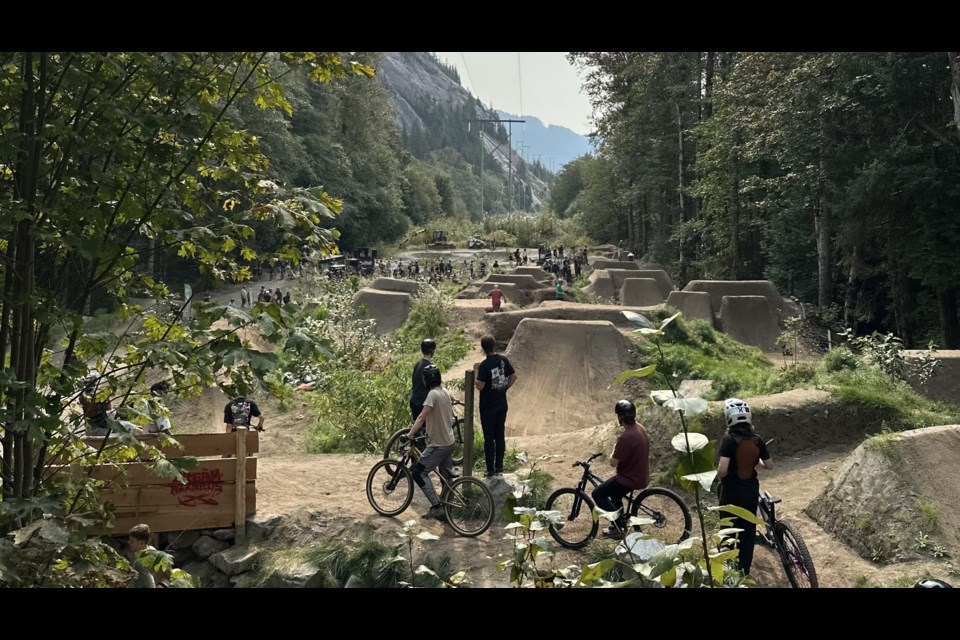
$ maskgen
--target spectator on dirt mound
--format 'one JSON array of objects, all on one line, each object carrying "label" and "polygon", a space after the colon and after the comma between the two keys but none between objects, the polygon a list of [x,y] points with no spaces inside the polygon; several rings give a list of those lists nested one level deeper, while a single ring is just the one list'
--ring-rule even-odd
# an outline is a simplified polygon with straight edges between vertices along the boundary
[{"label": "spectator on dirt mound", "polygon": [[562,281],[558,276],[556,284],[556,300],[560,300],[560,301],[564,300],[564,291]]},{"label": "spectator on dirt mound", "polygon": [[428,474],[433,469],[439,467],[442,474],[448,479],[454,477],[453,460],[454,438],[452,426],[454,418],[451,395],[441,386],[441,374],[438,367],[430,364],[423,368],[422,382],[428,389],[421,412],[414,421],[404,440],[416,439],[416,435],[426,423],[427,445],[418,461],[410,470],[414,480],[431,504],[430,510],[422,517],[444,519],[444,510]]},{"label": "spectator on dirt mound", "polygon": [[223,420],[227,433],[236,431],[238,426],[251,427],[251,418],[258,418],[258,423],[253,427],[260,431],[264,431],[264,418],[256,403],[241,396],[227,403],[224,408],[224,416]]},{"label": "spectator on dirt mound", "polygon": [[488,295],[492,300],[493,312],[501,312],[501,302],[504,296],[503,291],[499,288],[499,284],[495,283]]},{"label": "spectator on dirt mound", "polygon": [[[649,483],[649,437],[644,427],[636,421],[636,406],[628,400],[622,399],[615,404],[615,411],[619,423],[623,430],[616,443],[609,461],[610,466],[616,468],[616,474],[602,483],[591,494],[597,506],[605,511],[612,512],[622,509],[622,500],[630,491],[644,489]],[[606,538],[621,539],[627,528],[628,515],[622,512],[602,535]]]},{"label": "spectator on dirt mound", "polygon": [[508,411],[507,390],[517,381],[517,375],[510,361],[505,357],[496,353],[496,342],[492,335],[484,335],[481,340],[481,346],[487,358],[483,361],[474,364],[475,386],[480,393],[479,400],[479,411],[484,440],[484,449],[487,478],[502,475],[505,450],[505,422]]},{"label": "spectator on dirt mound", "polygon": [[[436,350],[436,343],[433,339],[427,338],[422,341],[420,346],[422,357],[414,366],[412,376],[411,392],[409,402],[413,422],[422,413],[424,401],[429,393],[429,388],[424,381],[423,372],[426,367],[432,364],[431,360]],[[419,436],[415,441],[416,446],[422,451],[426,445],[426,433]]]},{"label": "spectator on dirt mound", "polygon": [[[720,480],[718,491],[718,504],[739,506],[751,513],[756,513],[758,507],[760,490],[756,467],[760,465],[767,470],[773,469],[773,463],[764,441],[755,432],[752,423],[752,413],[747,403],[737,398],[728,398],[724,404],[724,412],[728,431],[720,443],[717,473]],[[744,575],[749,575],[752,563],[757,525],[735,516],[732,527],[743,529],[738,535],[738,565]]]}]

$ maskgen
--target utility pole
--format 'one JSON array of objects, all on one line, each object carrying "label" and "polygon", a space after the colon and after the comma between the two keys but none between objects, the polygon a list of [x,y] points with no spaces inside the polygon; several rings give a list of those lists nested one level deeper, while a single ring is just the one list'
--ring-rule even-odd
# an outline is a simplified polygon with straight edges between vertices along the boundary
[{"label": "utility pole", "polygon": [[[481,186],[481,214],[486,213],[483,209],[484,189],[483,159],[485,154],[485,150],[483,142],[483,123],[491,122],[506,123],[511,127],[508,131],[508,181],[508,213],[512,206],[512,158],[513,152],[511,144],[512,142],[512,123],[525,123],[525,120],[503,120],[497,119],[473,119],[466,121],[469,123],[476,122],[480,123],[481,163],[481,174],[480,178]],[[502,142],[494,148],[491,154],[501,147]]]}]

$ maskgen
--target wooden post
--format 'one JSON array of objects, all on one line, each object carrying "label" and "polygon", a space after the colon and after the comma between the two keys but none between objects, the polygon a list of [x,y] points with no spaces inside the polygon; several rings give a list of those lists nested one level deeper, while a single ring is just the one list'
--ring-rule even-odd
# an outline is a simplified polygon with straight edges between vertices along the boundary
[{"label": "wooden post", "polygon": [[464,395],[464,409],[463,426],[464,448],[464,457],[463,476],[466,477],[472,476],[474,466],[473,461],[474,425],[473,417],[474,409],[474,373],[472,369],[465,372]]},{"label": "wooden post", "polygon": [[245,537],[246,503],[246,440],[249,430],[245,427],[237,427],[236,434],[236,471],[235,480],[236,484],[235,521],[235,538],[237,542],[242,542]]}]

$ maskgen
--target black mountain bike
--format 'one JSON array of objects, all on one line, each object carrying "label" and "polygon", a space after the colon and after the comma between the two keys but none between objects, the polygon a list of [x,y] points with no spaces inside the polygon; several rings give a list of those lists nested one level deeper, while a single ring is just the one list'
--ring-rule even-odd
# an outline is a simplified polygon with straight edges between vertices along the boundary
[{"label": "black mountain bike", "polygon": [[776,518],[775,505],[782,500],[761,489],[759,504],[760,515],[766,526],[766,532],[757,534],[757,541],[776,550],[780,558],[788,579],[794,588],[818,588],[818,582],[815,569],[809,552],[801,536],[792,525]]},{"label": "black mountain bike", "polygon": [[[494,503],[492,494],[486,484],[473,477],[445,477],[438,468],[432,471],[440,480],[442,488],[440,499],[448,524],[459,534],[466,537],[477,537],[489,528],[494,518]],[[398,443],[398,459],[379,460],[371,470],[366,481],[366,494],[371,505],[380,515],[395,516],[406,510],[413,502],[414,482],[410,469],[420,457],[421,451],[410,442]]]},{"label": "black mountain bike", "polygon": [[[558,489],[547,499],[545,510],[557,510],[565,518],[562,524],[549,526],[550,533],[557,542],[566,548],[577,549],[585,547],[597,534],[600,525],[593,515],[595,504],[586,491],[588,482],[597,488],[604,480],[590,471],[590,463],[603,454],[597,452],[585,462],[578,461],[572,467],[583,466],[583,474],[577,486]],[[691,512],[679,495],[665,488],[651,487],[638,492],[632,490],[627,496],[627,512],[631,516],[647,517],[653,520],[652,524],[637,526],[633,529],[669,544],[678,543],[689,536],[692,526]]]},{"label": "black mountain bike", "polygon": [[[464,452],[462,422],[462,417],[454,413],[454,421],[451,426],[454,436],[454,445],[453,460],[454,466],[459,467],[463,465]],[[409,432],[409,427],[394,432],[388,440],[384,448],[383,459],[395,459],[399,457],[398,451],[398,447],[401,437]],[[426,447],[426,427],[425,425],[414,439],[415,444],[421,453]],[[462,402],[453,399],[453,406],[462,406]]]}]

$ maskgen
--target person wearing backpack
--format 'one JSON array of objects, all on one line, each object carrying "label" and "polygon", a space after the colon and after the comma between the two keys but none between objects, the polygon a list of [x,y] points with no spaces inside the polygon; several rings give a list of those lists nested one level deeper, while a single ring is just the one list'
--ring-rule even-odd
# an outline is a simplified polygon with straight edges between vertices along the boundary
[{"label": "person wearing backpack", "polygon": [[256,403],[241,396],[227,403],[224,408],[224,416],[223,420],[227,433],[234,432],[239,426],[250,427],[252,418],[258,418],[258,422],[255,427],[259,431],[264,431],[263,423],[264,419]]},{"label": "person wearing backpack", "polygon": [[[752,413],[747,403],[737,398],[728,398],[724,404],[727,432],[720,443],[717,473],[720,480],[718,491],[719,504],[737,506],[755,514],[758,507],[760,490],[756,467],[760,465],[769,470],[773,469],[773,463],[764,441],[755,433],[752,423]],[[738,535],[738,564],[744,575],[749,575],[752,563],[757,525],[735,516],[732,527],[743,529]]]},{"label": "person wearing backpack", "polygon": [[[424,379],[423,373],[425,368],[432,364],[431,360],[436,350],[436,343],[433,339],[427,338],[422,341],[420,346],[422,357],[413,367],[411,390],[409,401],[411,412],[412,420],[416,420],[423,410],[423,405],[430,389]],[[425,432],[416,437],[415,444],[422,452],[425,448],[427,441]]]},{"label": "person wearing backpack", "polygon": [[484,449],[487,479],[502,474],[505,449],[505,421],[508,410],[507,391],[516,382],[517,376],[511,362],[505,357],[496,353],[496,342],[492,335],[484,335],[481,340],[481,346],[487,357],[484,361],[474,364],[475,386],[479,393],[479,411],[484,440]]}]

